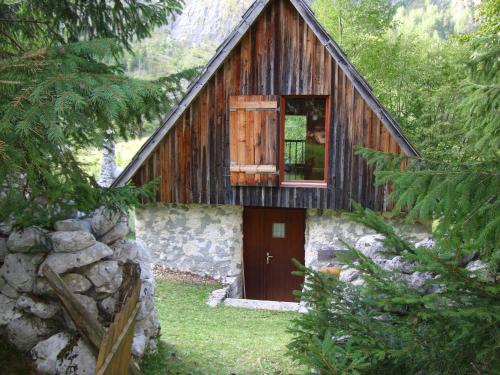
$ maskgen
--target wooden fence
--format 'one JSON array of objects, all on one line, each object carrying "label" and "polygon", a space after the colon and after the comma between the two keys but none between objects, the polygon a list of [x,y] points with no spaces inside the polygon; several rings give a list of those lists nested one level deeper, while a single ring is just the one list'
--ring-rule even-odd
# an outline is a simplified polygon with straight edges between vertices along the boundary
[{"label": "wooden fence", "polygon": [[141,287],[141,280],[137,280],[127,301],[121,310],[115,317],[114,321],[109,328],[101,344],[97,361],[96,370],[96,375],[127,375],[131,354],[132,344],[137,314],[141,305],[138,303]]},{"label": "wooden fence", "polygon": [[[110,337],[114,338],[115,334],[110,335],[100,323],[75,296],[57,273],[52,270],[47,264],[41,269],[45,277],[60,300],[64,308],[72,320],[80,334],[85,337],[93,350],[99,356],[106,341]],[[120,289],[120,300],[124,302],[120,311],[113,324],[115,326],[120,316],[124,317],[127,304],[134,319],[126,319],[124,326],[127,327],[130,320],[130,329],[124,331],[133,333],[135,324],[135,317],[138,311],[137,302],[140,294],[141,284],[139,277],[140,272],[137,266],[128,263],[124,265],[124,283]],[[120,375],[122,374],[141,375],[140,368],[133,358],[130,358],[131,344],[131,340],[128,349],[128,357],[118,357],[121,361],[122,367],[116,372],[106,372],[106,374]],[[118,332],[118,339],[122,342],[124,338],[120,338],[120,330],[115,329],[114,332]],[[117,348],[116,353],[122,354]],[[106,362],[107,356],[105,356],[103,362]],[[111,345],[111,352],[114,346],[115,345]]]}]

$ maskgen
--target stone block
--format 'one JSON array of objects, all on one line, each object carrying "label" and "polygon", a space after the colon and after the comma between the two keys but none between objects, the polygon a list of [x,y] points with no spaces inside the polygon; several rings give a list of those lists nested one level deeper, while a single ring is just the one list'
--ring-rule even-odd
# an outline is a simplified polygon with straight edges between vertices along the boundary
[{"label": "stone block", "polygon": [[56,375],[57,364],[60,353],[69,345],[72,335],[67,332],[61,332],[52,336],[45,340],[41,341],[36,345],[33,348],[30,353],[36,368],[40,372],[49,375]]},{"label": "stone block", "polygon": [[39,265],[43,258],[43,255],[17,254],[10,253],[6,257],[3,265],[0,269],[0,274],[7,282],[9,284],[19,292],[31,292],[33,288],[36,277],[36,273]]},{"label": "stone block", "polygon": [[50,249],[50,244],[47,238],[47,233],[43,230],[35,227],[31,227],[20,231],[16,231],[11,233],[9,237],[7,242],[7,246],[10,252],[17,253],[35,253],[48,252]]},{"label": "stone block", "polygon": [[56,222],[55,225],[55,230],[58,231],[80,231],[91,232],[91,227],[90,220],[68,219],[69,220],[64,220]]},{"label": "stone block", "polygon": [[50,237],[52,242],[53,250],[56,252],[60,252],[64,253],[69,252],[76,252],[88,248],[96,243],[95,237],[91,233],[84,231],[61,231],[50,234]]},{"label": "stone block", "polygon": [[[55,272],[60,274],[68,271],[86,266],[96,262],[113,254],[112,250],[107,245],[97,242],[96,244],[83,250],[73,253],[54,253],[49,255],[40,268],[41,270],[45,264],[49,265]],[[41,272],[39,272],[40,276]]]},{"label": "stone block", "polygon": [[58,327],[53,321],[45,320],[32,316],[26,316],[26,315],[8,322],[6,329],[8,339],[17,349],[23,352],[26,352],[30,350],[39,342],[49,337],[57,332]]},{"label": "stone block", "polygon": [[85,273],[86,277],[91,281],[95,288],[98,293],[112,294],[118,289],[122,282],[122,270],[117,261],[106,261],[97,263],[89,268]]}]

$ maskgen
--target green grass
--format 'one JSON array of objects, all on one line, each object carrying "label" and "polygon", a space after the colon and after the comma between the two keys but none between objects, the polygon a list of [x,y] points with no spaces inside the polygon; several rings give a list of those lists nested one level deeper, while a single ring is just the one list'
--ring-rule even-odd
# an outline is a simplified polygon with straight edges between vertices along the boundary
[{"label": "green grass", "polygon": [[173,281],[157,281],[156,302],[162,326],[162,335],[158,353],[145,359],[142,366],[145,375],[186,374],[214,374],[219,375],[240,374],[305,374],[305,370],[285,356],[286,346],[291,337],[287,330],[296,313],[289,313],[240,309],[226,307],[210,308],[205,303],[207,297],[212,290],[217,289],[218,285],[201,285],[184,283]]}]

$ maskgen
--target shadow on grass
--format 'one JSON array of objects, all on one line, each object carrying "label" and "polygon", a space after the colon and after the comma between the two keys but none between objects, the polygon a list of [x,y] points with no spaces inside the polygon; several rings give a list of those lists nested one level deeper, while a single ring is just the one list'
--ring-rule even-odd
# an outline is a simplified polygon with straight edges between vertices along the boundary
[{"label": "shadow on grass", "polygon": [[186,362],[185,359],[181,359],[177,356],[177,352],[174,346],[167,343],[160,339],[158,342],[158,349],[157,353],[145,357],[140,365],[143,375],[206,375],[207,373],[202,370],[199,363],[191,362]]}]

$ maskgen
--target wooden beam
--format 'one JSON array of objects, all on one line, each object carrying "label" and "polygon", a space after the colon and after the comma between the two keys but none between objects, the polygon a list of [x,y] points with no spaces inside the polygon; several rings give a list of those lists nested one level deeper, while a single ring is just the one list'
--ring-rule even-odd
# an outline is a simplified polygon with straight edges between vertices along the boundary
[{"label": "wooden beam", "polygon": [[[90,314],[87,309],[75,296],[55,271],[50,266],[45,265],[42,270],[43,274],[54,291],[60,300],[64,308],[71,318],[77,329],[88,341],[96,354],[98,353],[103,338],[104,338],[106,331],[95,317]],[[129,374],[136,375],[141,375],[140,369],[137,363],[132,359],[129,365]]]}]

